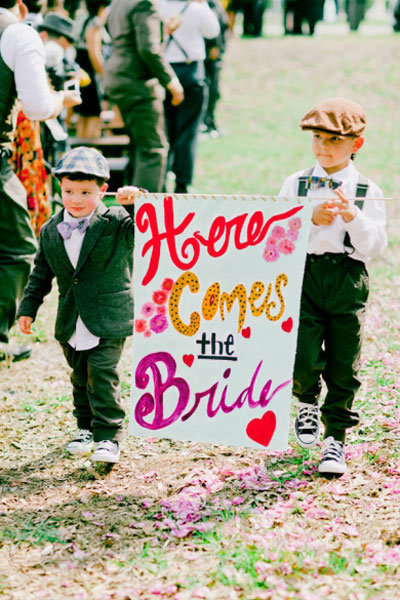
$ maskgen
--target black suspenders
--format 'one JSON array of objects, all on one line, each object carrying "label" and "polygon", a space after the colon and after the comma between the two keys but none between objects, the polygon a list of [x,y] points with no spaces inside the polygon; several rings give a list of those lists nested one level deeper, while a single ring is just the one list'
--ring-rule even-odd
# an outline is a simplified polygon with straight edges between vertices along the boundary
[{"label": "black suspenders", "polygon": [[[298,180],[298,196],[303,197],[307,195],[307,186],[308,180],[312,175],[314,168],[312,168],[304,171]],[[359,177],[356,190],[356,198],[365,198],[368,190],[368,179],[363,175],[359,173]],[[343,245],[353,249],[355,248],[352,246],[349,234],[346,232],[343,242],[345,244]],[[364,201],[362,200],[356,200],[355,205],[361,210],[363,209]]]},{"label": "black suspenders", "polygon": [[303,197],[307,195],[307,183],[310,176],[311,178],[314,168],[313,166],[311,169],[309,169],[305,170],[299,178],[298,181],[298,195],[299,197]]}]

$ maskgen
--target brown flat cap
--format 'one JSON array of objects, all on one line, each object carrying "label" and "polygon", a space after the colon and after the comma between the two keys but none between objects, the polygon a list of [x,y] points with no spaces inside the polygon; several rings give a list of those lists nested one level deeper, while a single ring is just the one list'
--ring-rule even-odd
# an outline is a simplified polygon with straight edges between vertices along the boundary
[{"label": "brown flat cap", "polygon": [[361,136],[366,126],[366,115],[362,107],[357,103],[344,98],[336,97],[324,101],[309,111],[302,119],[299,125],[304,130],[319,130],[333,133],[344,136]]}]

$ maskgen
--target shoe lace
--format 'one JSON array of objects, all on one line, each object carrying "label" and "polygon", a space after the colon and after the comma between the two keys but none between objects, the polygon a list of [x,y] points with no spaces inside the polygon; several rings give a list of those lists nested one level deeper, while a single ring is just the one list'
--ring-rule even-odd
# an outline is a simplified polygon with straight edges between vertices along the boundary
[{"label": "shoe lace", "polygon": [[299,429],[314,429],[318,428],[319,419],[318,416],[318,407],[310,405],[309,407],[304,407],[300,408],[298,415],[298,425]]},{"label": "shoe lace", "polygon": [[81,442],[90,441],[92,438],[92,433],[88,430],[80,429],[75,436],[73,441]]},{"label": "shoe lace", "polygon": [[101,451],[105,450],[106,451],[114,451],[118,448],[117,442],[116,442],[112,440],[103,440],[99,442],[98,442],[96,450]]},{"label": "shoe lace", "polygon": [[343,442],[328,438],[328,439],[324,441],[323,450],[323,455],[322,460],[331,460],[340,461],[344,460],[344,455]]}]

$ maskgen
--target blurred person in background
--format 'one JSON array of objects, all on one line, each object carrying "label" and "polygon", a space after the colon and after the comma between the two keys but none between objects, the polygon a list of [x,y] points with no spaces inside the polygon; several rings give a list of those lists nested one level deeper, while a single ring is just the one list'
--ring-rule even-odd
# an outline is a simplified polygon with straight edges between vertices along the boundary
[{"label": "blurred person in background", "polygon": [[174,105],[172,96],[167,94],[164,105],[170,151],[168,157],[168,167],[175,175],[175,193],[187,193],[188,189],[192,182],[193,176],[197,135],[202,114],[206,87],[204,61],[206,56],[205,51],[205,39],[214,39],[219,35],[220,29],[217,17],[211,10],[206,0],[161,0],[160,5],[161,14],[166,25],[169,36],[167,42],[166,57],[183,87],[184,93],[184,101],[178,106]]},{"label": "blurred person in background", "polygon": [[242,35],[245,37],[260,37],[263,33],[263,18],[264,12],[269,3],[269,0],[224,0],[224,6],[228,14],[229,30],[233,32],[237,12],[243,12],[243,30]]},{"label": "blurred person in background", "polygon": [[345,0],[345,10],[348,18],[349,26],[351,31],[357,31],[362,20],[364,19],[366,11],[371,2],[370,0]]},{"label": "blurred person in background", "polygon": [[399,32],[400,30],[400,0],[390,0],[388,8],[389,12],[391,16],[391,23],[393,27],[393,31],[395,32]]},{"label": "blurred person in background", "polygon": [[43,22],[43,13],[46,8],[46,3],[41,0],[25,0],[24,4],[25,4],[28,10],[28,13],[23,22],[35,28],[41,23]]},{"label": "blurred person in background", "polygon": [[24,186],[13,172],[9,159],[11,153],[13,136],[18,110],[17,98],[21,102],[23,111],[30,120],[42,120],[54,117],[65,107],[80,103],[80,95],[71,91],[55,93],[49,88],[45,69],[43,45],[37,32],[31,27],[22,23],[28,12],[27,7],[18,0],[0,0],[0,78],[2,84],[0,88],[0,361],[8,357],[14,360],[24,359],[30,356],[31,348],[27,346],[18,346],[9,343],[9,331],[14,323],[17,307],[28,278],[36,249],[36,239],[31,227]]},{"label": "blurred person in background", "polygon": [[283,0],[284,25],[285,35],[301,35],[304,33],[303,28],[303,23],[306,22],[308,26],[307,34],[313,35],[315,31],[315,27],[318,21],[323,20],[324,8],[324,0]]},{"label": "blurred person in background", "polygon": [[268,4],[268,0],[241,0],[243,13],[243,36],[248,37],[260,37],[263,33],[263,16]]},{"label": "blurred person in background", "polygon": [[31,120],[20,110],[17,117],[16,127],[14,131],[11,152],[10,162],[15,173],[23,185],[26,191],[27,201],[27,206],[30,216],[32,230],[38,238],[41,227],[51,216],[51,205],[47,183],[47,173],[44,159],[40,133],[40,122]]},{"label": "blurred person in background", "polygon": [[219,137],[220,133],[216,125],[215,112],[217,103],[220,98],[220,75],[222,67],[222,59],[226,46],[226,40],[228,28],[228,16],[220,0],[207,0],[211,9],[217,17],[220,28],[220,34],[215,38],[205,40],[206,48],[206,56],[204,64],[205,68],[207,87],[207,96],[206,107],[203,120],[202,131],[210,134],[210,137],[215,138]]},{"label": "blurred person in background", "polygon": [[63,7],[69,17],[74,20],[77,18],[77,15],[81,6],[82,2],[82,0],[64,0],[63,5]]},{"label": "blurred person in background", "polygon": [[37,29],[43,42],[45,55],[45,66],[50,78],[51,83],[56,90],[62,89],[64,82],[74,76],[79,76],[80,67],[72,58],[76,53],[68,51],[73,48],[75,42],[74,21],[67,16],[54,12],[48,12],[45,15],[42,23],[38,25]]},{"label": "blurred person in background", "polygon": [[[25,188],[27,196],[27,204],[34,233],[38,237],[42,224],[47,221],[51,213],[51,205],[47,187],[47,174],[44,161],[40,133],[40,122],[28,119],[21,108],[18,113],[13,139],[10,161],[15,173]],[[35,28],[43,22],[42,10],[42,2],[37,0],[26,0],[28,13],[23,22]]]},{"label": "blurred person in background", "polygon": [[160,192],[163,186],[168,152],[168,144],[165,132],[163,105],[163,86],[171,92],[173,104],[178,105],[183,99],[183,89],[177,77],[165,58],[162,43],[162,28],[160,15],[155,0],[113,0],[110,8],[107,25],[111,38],[111,54],[104,67],[104,84],[108,99],[118,106],[132,145],[130,158],[132,174],[132,179],[137,187],[141,187],[151,192]]},{"label": "blurred person in background", "polygon": [[[87,74],[83,72],[75,60],[75,22],[64,13],[51,11],[45,14],[43,21],[38,27],[39,34],[43,41],[45,57],[45,65],[52,87],[57,91],[63,90],[66,84],[75,78],[77,87],[79,87],[80,82],[86,83]],[[49,170],[56,164],[67,146],[67,111],[63,111],[56,120],[45,121],[41,127],[41,135],[44,157]]]},{"label": "blurred person in background", "polygon": [[76,44],[77,54],[76,59],[79,64],[88,74],[91,80],[90,84],[81,89],[82,102],[74,111],[79,115],[77,125],[77,136],[83,138],[95,138],[101,136],[101,121],[100,117],[103,97],[102,86],[105,59],[109,56],[111,41],[110,37],[105,27],[105,22],[108,14],[107,9],[112,0],[86,0],[88,15],[84,21]]}]

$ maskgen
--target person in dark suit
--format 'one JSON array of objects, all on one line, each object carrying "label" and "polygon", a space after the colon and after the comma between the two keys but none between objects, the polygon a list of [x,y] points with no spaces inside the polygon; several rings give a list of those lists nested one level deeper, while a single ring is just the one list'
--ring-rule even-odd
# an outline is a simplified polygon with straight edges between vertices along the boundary
[{"label": "person in dark suit", "polygon": [[110,56],[104,67],[104,85],[108,98],[118,106],[132,144],[131,165],[135,184],[151,192],[161,192],[163,186],[168,150],[168,144],[165,131],[163,105],[163,86],[172,94],[172,103],[176,106],[182,102],[184,95],[182,86],[174,72],[164,57],[161,35],[161,21],[155,0],[112,0],[107,24],[112,43]]},{"label": "person in dark suit", "polygon": [[160,0],[160,7],[161,14],[166,24],[169,35],[166,50],[166,57],[172,67],[183,87],[185,99],[178,107],[174,105],[173,98],[168,93],[164,105],[165,116],[170,147],[168,159],[168,169],[175,174],[175,193],[187,193],[193,179],[198,129],[202,117],[206,88],[204,61],[206,56],[205,47],[205,39],[214,39],[220,34],[219,20],[205,0],[190,1],[182,0]]},{"label": "person in dark suit", "polygon": [[66,449],[71,453],[84,454],[90,451],[94,440],[97,444],[92,460],[102,462],[117,462],[119,458],[124,412],[120,398],[120,388],[117,367],[126,337],[133,333],[133,305],[132,282],[134,233],[133,206],[135,188],[129,187],[117,195],[117,200],[126,207],[106,207],[101,200],[106,190],[110,174],[107,160],[94,148],[77,147],[66,154],[58,163],[54,173],[60,180],[64,208],[45,224],[41,231],[35,264],[18,311],[19,323],[22,333],[31,334],[31,325],[46,294],[51,291],[53,277],[57,280],[59,295],[54,337],[60,342],[67,361],[72,368],[71,380],[73,388],[74,415],[77,420],[78,431]]},{"label": "person in dark suit", "polygon": [[75,92],[69,91],[54,93],[49,87],[45,71],[43,45],[37,32],[31,27],[22,22],[27,15],[27,7],[16,0],[0,0],[0,197],[0,361],[7,359],[18,360],[30,357],[31,350],[30,346],[19,346],[9,342],[9,333],[15,319],[18,304],[27,281],[37,246],[30,222],[25,188],[13,172],[9,159],[11,155],[13,136],[18,114],[18,99],[26,116],[33,121],[54,118],[62,111],[63,107],[69,107],[80,103],[80,96]]}]

